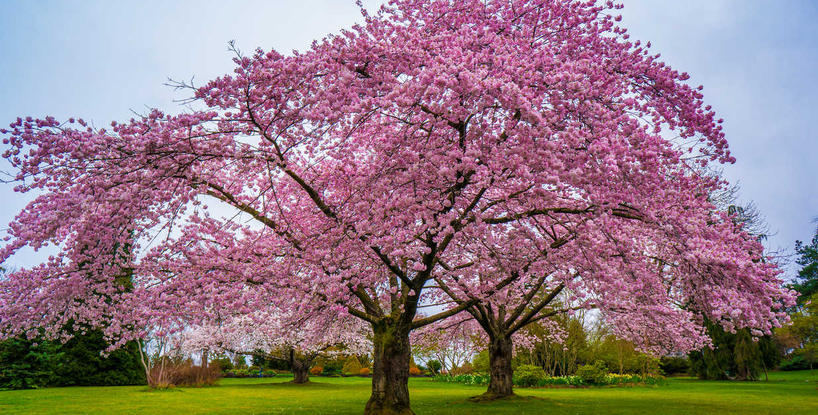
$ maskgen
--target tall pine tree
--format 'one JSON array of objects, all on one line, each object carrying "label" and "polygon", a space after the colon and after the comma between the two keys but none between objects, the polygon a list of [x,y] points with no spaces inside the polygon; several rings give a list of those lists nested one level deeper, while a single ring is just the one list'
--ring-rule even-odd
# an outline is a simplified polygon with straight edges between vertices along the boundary
[{"label": "tall pine tree", "polygon": [[790,287],[800,294],[798,300],[799,305],[803,305],[806,300],[814,294],[818,292],[818,229],[816,229],[816,233],[809,244],[805,244],[801,241],[796,241],[795,246],[795,250],[798,257],[795,262],[802,266],[797,275],[796,282]]}]

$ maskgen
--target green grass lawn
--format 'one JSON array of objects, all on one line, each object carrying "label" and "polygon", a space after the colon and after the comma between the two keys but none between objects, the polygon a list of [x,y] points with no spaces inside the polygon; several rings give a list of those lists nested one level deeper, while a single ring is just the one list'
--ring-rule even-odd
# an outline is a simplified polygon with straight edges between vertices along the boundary
[{"label": "green grass lawn", "polygon": [[[716,414],[818,414],[818,370],[809,371],[772,373],[768,382],[731,382],[703,381],[687,378],[669,379],[666,385],[654,387],[611,387],[568,389],[517,389],[518,395],[534,398],[490,403],[470,403],[467,398],[484,392],[482,387],[436,382],[423,378],[411,378],[410,389],[413,409],[419,414]],[[309,385],[294,385],[285,383],[287,379],[268,379],[223,379],[219,386],[200,388],[182,388],[165,391],[153,391],[145,387],[76,387],[18,391],[0,391],[0,414],[315,414],[361,414],[369,393],[369,378],[314,378]]]}]

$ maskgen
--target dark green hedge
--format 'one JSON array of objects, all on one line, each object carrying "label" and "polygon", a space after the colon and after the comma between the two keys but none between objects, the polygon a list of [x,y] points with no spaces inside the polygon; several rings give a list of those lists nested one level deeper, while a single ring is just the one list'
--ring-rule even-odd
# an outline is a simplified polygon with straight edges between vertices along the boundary
[{"label": "dark green hedge", "polygon": [[21,389],[52,386],[107,386],[145,384],[145,375],[139,359],[138,347],[134,341],[104,357],[101,353],[107,346],[101,331],[95,330],[83,335],[76,336],[64,344],[39,339],[31,340],[20,338],[13,338],[0,342],[0,388]]}]

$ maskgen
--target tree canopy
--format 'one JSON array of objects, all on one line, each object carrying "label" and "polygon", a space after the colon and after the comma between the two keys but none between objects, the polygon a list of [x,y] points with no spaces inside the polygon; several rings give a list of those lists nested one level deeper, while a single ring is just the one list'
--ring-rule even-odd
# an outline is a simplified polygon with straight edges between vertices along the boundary
[{"label": "tree canopy", "polygon": [[[4,131],[5,157],[15,169],[16,190],[38,195],[11,223],[0,261],[24,247],[58,246],[60,252],[40,265],[12,273],[0,284],[0,329],[9,335],[28,333],[35,324],[54,337],[68,320],[102,327],[119,345],[155,327],[170,331],[215,320],[224,313],[235,315],[280,308],[293,293],[305,294],[316,313],[350,314],[371,325],[374,362],[369,413],[411,413],[407,385],[410,332],[496,296],[510,302],[518,289],[538,280],[548,291],[564,286],[578,306],[599,308],[620,335],[651,348],[695,348],[709,343],[702,325],[704,316],[729,330],[746,327],[763,334],[780,325],[793,296],[780,285],[778,266],[764,258],[762,245],[707,199],[726,182],[707,173],[714,165],[733,162],[720,122],[686,74],[672,69],[620,27],[613,2],[392,0],[375,15],[363,11],[364,22],[315,42],[309,50],[288,54],[258,50],[248,56],[236,51],[236,71],[191,89],[193,110],[171,115],[155,110],[141,117],[97,129],[81,119],[20,118]],[[443,296],[457,298],[457,304],[436,314],[419,316],[418,308]],[[122,268],[133,271],[134,290],[118,292],[113,276]],[[118,246],[132,247],[133,255],[118,255]]]}]

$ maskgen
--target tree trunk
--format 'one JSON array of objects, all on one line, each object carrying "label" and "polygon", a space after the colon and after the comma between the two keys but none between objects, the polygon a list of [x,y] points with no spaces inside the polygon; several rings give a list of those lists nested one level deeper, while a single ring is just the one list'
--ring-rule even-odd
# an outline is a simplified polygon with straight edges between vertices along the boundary
[{"label": "tree trunk", "polygon": [[296,352],[294,348],[289,348],[289,363],[294,376],[292,383],[297,384],[304,384],[309,382],[309,371],[314,357],[308,356],[296,356]]},{"label": "tree trunk", "polygon": [[298,384],[303,384],[309,382],[309,364],[299,359],[293,359],[292,364],[292,371],[294,376],[293,383]]},{"label": "tree trunk", "polygon": [[490,374],[490,382],[485,397],[493,399],[505,397],[513,395],[513,380],[512,357],[513,344],[511,338],[502,335],[490,336],[489,352]]},{"label": "tree trunk", "polygon": [[373,324],[373,354],[372,393],[365,409],[365,415],[414,415],[410,408],[410,404],[408,388],[409,368],[411,355],[409,339],[410,327],[405,324],[392,322],[388,320]]}]

